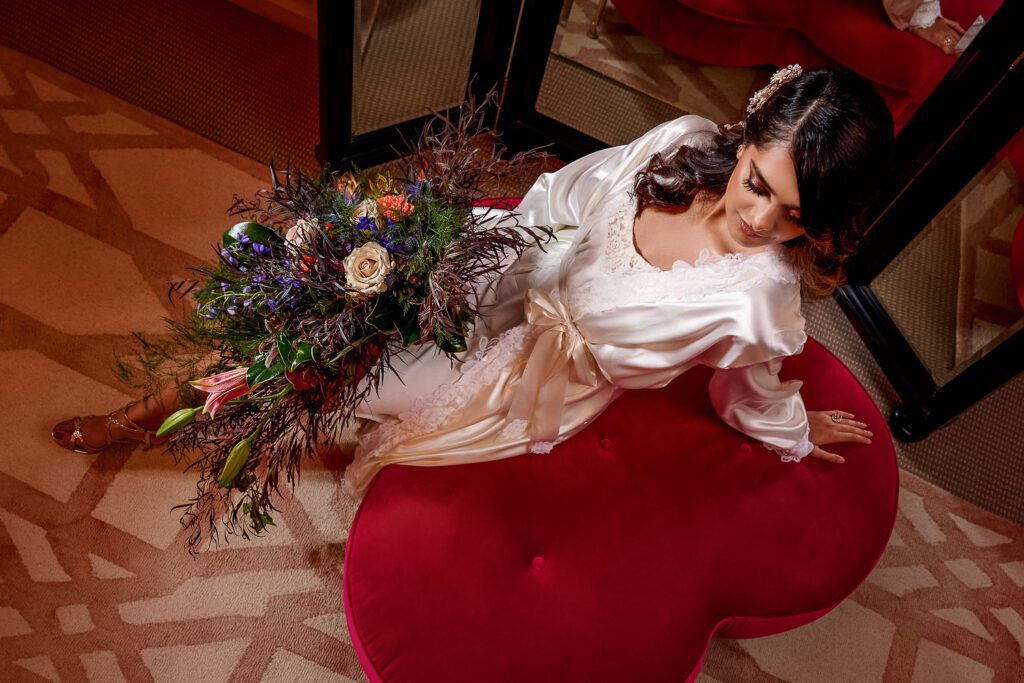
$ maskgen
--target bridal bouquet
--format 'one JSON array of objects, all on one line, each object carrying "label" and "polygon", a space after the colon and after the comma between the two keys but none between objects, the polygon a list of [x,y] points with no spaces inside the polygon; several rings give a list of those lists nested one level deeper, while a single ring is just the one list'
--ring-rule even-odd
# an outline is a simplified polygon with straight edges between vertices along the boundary
[{"label": "bridal bouquet", "polygon": [[166,446],[177,460],[188,459],[200,473],[196,497],[181,507],[192,554],[203,537],[217,538],[219,528],[228,533],[260,533],[272,524],[273,497],[283,476],[294,487],[302,460],[342,428],[390,369],[392,356],[415,344],[433,343],[452,358],[465,347],[479,307],[472,294],[480,280],[496,274],[509,257],[552,236],[549,227],[520,227],[513,212],[497,226],[483,224],[471,209],[485,196],[483,181],[511,173],[548,155],[535,149],[502,160],[499,145],[482,152],[478,143],[481,109],[469,102],[455,123],[435,115],[403,161],[403,175],[324,171],[316,178],[288,168],[282,175],[271,165],[271,187],[259,191],[253,199],[237,199],[228,212],[242,220],[223,233],[215,264],[193,269],[200,276],[171,286],[178,297],[191,296],[193,305],[182,320],[169,320],[172,336],[160,344],[140,337],[142,348],[118,363],[122,378],[147,388],[184,376],[205,401],[168,416],[156,435],[172,435]]}]

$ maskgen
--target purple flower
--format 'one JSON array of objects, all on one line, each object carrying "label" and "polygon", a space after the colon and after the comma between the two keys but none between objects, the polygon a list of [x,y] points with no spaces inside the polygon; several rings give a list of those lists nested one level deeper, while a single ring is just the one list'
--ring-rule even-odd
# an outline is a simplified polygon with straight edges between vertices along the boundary
[{"label": "purple flower", "polygon": [[[410,201],[423,195],[428,186],[426,180],[419,180],[419,181],[402,186],[402,189],[407,193],[407,201]],[[412,175],[412,170],[409,175]]]},{"label": "purple flower", "polygon": [[235,315],[237,312],[237,308],[234,304],[227,306],[226,311],[229,315]]},{"label": "purple flower", "polygon": [[270,253],[269,247],[261,243],[255,242],[257,243],[253,243],[252,248],[255,253],[260,256],[264,256]]}]

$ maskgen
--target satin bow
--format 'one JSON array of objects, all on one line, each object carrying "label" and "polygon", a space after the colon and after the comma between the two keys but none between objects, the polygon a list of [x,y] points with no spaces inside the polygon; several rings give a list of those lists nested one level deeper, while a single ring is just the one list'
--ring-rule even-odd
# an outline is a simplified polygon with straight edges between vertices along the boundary
[{"label": "satin bow", "polygon": [[509,419],[524,419],[528,421],[531,443],[539,441],[554,442],[559,433],[565,403],[568,381],[589,386],[597,386],[601,376],[595,360],[583,337],[573,322],[566,306],[545,291],[531,288],[526,292],[525,301],[526,320],[541,329],[529,357],[516,394],[512,400],[509,412]]}]

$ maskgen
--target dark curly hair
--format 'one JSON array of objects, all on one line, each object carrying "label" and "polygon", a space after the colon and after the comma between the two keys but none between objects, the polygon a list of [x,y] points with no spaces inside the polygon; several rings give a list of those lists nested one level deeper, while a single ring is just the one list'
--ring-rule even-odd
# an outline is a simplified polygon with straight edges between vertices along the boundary
[{"label": "dark curly hair", "polygon": [[648,206],[688,208],[698,195],[723,196],[737,162],[736,153],[739,144],[754,145],[761,149],[773,146],[787,146],[795,167],[801,206],[801,223],[806,233],[782,243],[786,257],[802,271],[803,290],[813,296],[828,296],[847,281],[844,263],[864,235],[867,208],[877,199],[881,179],[891,160],[894,134],[893,118],[884,101],[867,80],[845,67],[836,65],[806,71],[783,85],[757,110],[737,125],[720,124],[709,145],[683,145],[670,159],[657,152],[634,178],[632,192],[637,202],[635,218]]}]

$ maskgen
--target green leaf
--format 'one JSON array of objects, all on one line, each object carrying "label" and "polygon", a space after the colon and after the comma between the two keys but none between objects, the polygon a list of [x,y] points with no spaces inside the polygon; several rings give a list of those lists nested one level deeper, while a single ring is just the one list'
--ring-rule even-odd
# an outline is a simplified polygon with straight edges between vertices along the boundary
[{"label": "green leaf", "polygon": [[458,353],[466,351],[467,347],[464,338],[447,337],[446,338],[437,340],[437,344],[442,350],[453,353]]},{"label": "green leaf", "polygon": [[313,346],[306,342],[298,342],[293,354],[288,363],[288,370],[294,372],[301,364],[314,360],[315,351]]},{"label": "green leaf", "polygon": [[202,406],[192,408],[184,408],[177,411],[168,416],[156,431],[156,436],[161,437],[177,431],[185,426],[194,422],[196,413],[202,410]]},{"label": "green leaf", "polygon": [[285,367],[289,367],[294,356],[295,351],[292,345],[294,338],[285,336],[278,337],[276,342],[279,355]]},{"label": "green leaf", "polygon": [[413,345],[419,341],[421,337],[421,332],[416,309],[410,309],[405,316],[396,321],[398,330],[402,336],[404,345],[408,346]]},{"label": "green leaf", "polygon": [[373,304],[373,309],[365,316],[365,323],[376,330],[386,335],[397,331],[394,320],[395,316],[395,312],[392,306],[385,304],[384,297],[378,295]]},{"label": "green leaf", "polygon": [[223,488],[227,488],[231,487],[235,479],[247,461],[251,451],[251,435],[237,443],[232,449],[218,477],[217,484]]},{"label": "green leaf", "polygon": [[223,234],[222,243],[226,247],[238,241],[238,238],[243,234],[250,238],[252,241],[267,245],[274,243],[281,242],[282,238],[277,232],[261,224],[254,222],[242,222],[235,225]]},{"label": "green leaf", "polygon": [[255,361],[249,368],[246,375],[247,384],[251,389],[262,383],[280,376],[284,371],[284,365],[279,360],[275,360],[268,369],[265,364],[265,354],[261,354],[256,357]]}]

